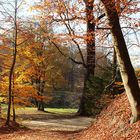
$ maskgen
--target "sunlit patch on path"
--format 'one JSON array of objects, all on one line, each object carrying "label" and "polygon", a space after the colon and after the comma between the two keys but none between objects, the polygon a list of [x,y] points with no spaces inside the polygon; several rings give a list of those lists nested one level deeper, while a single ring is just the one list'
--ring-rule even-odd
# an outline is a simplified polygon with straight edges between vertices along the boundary
[{"label": "sunlit patch on path", "polygon": [[75,116],[74,118],[74,116],[65,118],[63,115],[62,118],[57,118],[57,116],[54,118],[50,118],[45,120],[46,119],[42,118],[43,120],[29,120],[23,121],[23,125],[24,125],[32,129],[38,129],[36,128],[42,129],[46,128],[50,130],[54,130],[69,131],[75,131],[83,129],[89,127],[93,120],[93,118],[83,117],[79,117]]}]

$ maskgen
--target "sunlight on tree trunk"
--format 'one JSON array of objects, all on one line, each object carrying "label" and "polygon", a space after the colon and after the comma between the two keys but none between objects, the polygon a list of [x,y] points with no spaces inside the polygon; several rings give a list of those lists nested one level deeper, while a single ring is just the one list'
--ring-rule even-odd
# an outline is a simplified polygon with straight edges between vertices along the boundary
[{"label": "sunlight on tree trunk", "polygon": [[129,57],[129,56],[126,44],[122,33],[119,21],[119,17],[117,11],[115,7],[115,5],[114,1],[102,0],[103,3],[105,7],[107,16],[109,21],[109,24],[111,28],[112,37],[114,42],[117,58],[119,65],[122,78],[126,92],[130,105],[131,105],[132,117],[130,121],[130,123],[133,123],[139,120],[140,118],[140,91],[137,79],[135,75],[135,73]]}]

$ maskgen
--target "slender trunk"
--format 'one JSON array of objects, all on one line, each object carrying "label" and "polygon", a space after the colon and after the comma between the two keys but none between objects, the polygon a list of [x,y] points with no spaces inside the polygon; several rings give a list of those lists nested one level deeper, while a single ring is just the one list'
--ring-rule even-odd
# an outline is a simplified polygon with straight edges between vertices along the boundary
[{"label": "slender trunk", "polygon": [[16,119],[15,109],[14,96],[15,96],[14,93],[14,72],[13,75],[13,85],[12,98],[12,104],[13,116],[13,120],[15,123]]},{"label": "slender trunk", "polygon": [[119,63],[120,71],[124,86],[131,108],[132,113],[132,117],[130,123],[133,123],[139,120],[140,118],[140,91],[137,79],[135,75],[134,69],[131,63],[127,48],[123,35],[121,29],[119,21],[119,17],[117,11],[115,7],[115,2],[110,0],[111,1],[106,0],[102,0],[103,3],[105,7],[107,16],[109,20],[109,24],[111,27],[111,31],[113,39],[115,45],[115,49],[117,57],[118,63]]},{"label": "slender trunk", "polygon": [[[36,80],[37,92],[38,96],[40,96],[40,78]],[[40,110],[40,102],[41,101],[37,100],[37,109]]]},{"label": "slender trunk", "polygon": [[1,102],[0,105],[0,119],[2,116],[2,111]]},{"label": "slender trunk", "polygon": [[86,70],[84,83],[84,87],[82,96],[80,104],[79,111],[78,110],[79,115],[83,115],[86,116],[92,114],[92,109],[93,111],[92,107],[90,107],[86,104],[88,104],[88,98],[87,98],[89,90],[88,84],[93,76],[94,76],[95,68],[95,24],[93,12],[93,8],[94,0],[85,0],[84,3],[85,1],[86,8],[86,12],[87,28],[87,65]]},{"label": "slender trunk", "polygon": [[[41,95],[43,96],[44,93],[45,81],[42,81],[41,84]],[[44,101],[45,100],[41,99],[41,106],[40,110],[43,111],[44,111],[45,107],[44,105]]]},{"label": "slender trunk", "polygon": [[[45,81],[43,81],[42,83],[40,79],[38,85],[39,83],[38,87],[38,91],[40,92],[38,92],[39,96],[43,96],[44,89],[45,83]],[[38,110],[40,111],[44,111],[44,102],[42,98],[39,102],[38,100]]]},{"label": "slender trunk", "polygon": [[13,120],[15,123],[16,119],[15,109],[14,96],[14,92],[12,95],[12,101],[13,113]]},{"label": "slender trunk", "polygon": [[11,106],[12,101],[11,103],[12,97],[12,77],[16,61],[17,49],[17,0],[15,0],[15,10],[14,25],[14,48],[13,57],[13,61],[12,65],[10,69],[9,80],[9,84],[8,99],[8,107],[7,114],[6,125],[9,125],[10,121]]},{"label": "slender trunk", "polygon": [[[12,91],[12,75],[14,68],[14,60],[10,71],[9,80],[9,87],[8,100],[8,105],[7,116],[6,125],[9,125],[10,121],[11,107]],[[15,59],[16,58],[12,59],[15,60]]]}]

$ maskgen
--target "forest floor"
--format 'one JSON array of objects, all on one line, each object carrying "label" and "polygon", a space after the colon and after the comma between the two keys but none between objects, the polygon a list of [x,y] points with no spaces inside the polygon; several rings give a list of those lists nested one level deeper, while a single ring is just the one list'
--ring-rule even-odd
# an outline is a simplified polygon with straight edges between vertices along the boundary
[{"label": "forest floor", "polygon": [[80,131],[76,140],[140,140],[140,121],[136,122],[137,123],[130,124],[131,112],[130,106],[126,94],[124,93],[125,94],[117,95],[115,99],[112,99],[111,103],[105,108],[102,111],[91,126],[85,130],[84,129],[81,133]]},{"label": "forest floor", "polygon": [[21,109],[17,111],[18,113],[18,122],[24,126],[24,127],[16,128],[12,128],[8,130],[5,128],[0,129],[0,139],[3,140],[67,140],[76,139],[77,136],[80,131],[86,128],[91,125],[94,119],[93,118],[85,117],[80,117],[75,115],[75,113],[58,113],[60,112],[55,113],[51,112],[51,113],[46,112],[38,111],[34,109]]},{"label": "forest floor", "polygon": [[34,111],[34,114],[29,110],[28,114],[22,112],[21,114],[19,113],[18,115],[20,119],[19,120],[24,126],[28,127],[28,129],[23,127],[24,128],[16,129],[19,131],[13,131],[13,128],[10,130],[6,132],[0,131],[0,139],[3,140],[140,140],[140,121],[137,122],[133,124],[129,123],[131,112],[130,106],[126,95],[125,93],[121,95],[117,95],[115,99],[111,99],[111,101],[102,111],[96,118],[97,119],[76,116],[72,113],[68,114],[50,113]]}]

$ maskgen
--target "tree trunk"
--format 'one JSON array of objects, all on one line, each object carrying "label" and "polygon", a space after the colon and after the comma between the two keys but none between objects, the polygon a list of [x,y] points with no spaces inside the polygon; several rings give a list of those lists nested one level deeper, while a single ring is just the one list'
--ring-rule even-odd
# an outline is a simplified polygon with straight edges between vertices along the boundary
[{"label": "tree trunk", "polygon": [[118,63],[119,63],[120,71],[122,78],[124,86],[131,108],[132,113],[132,117],[130,123],[133,123],[139,120],[140,118],[140,91],[137,79],[135,75],[135,72],[130,60],[126,44],[122,33],[119,21],[119,17],[115,6],[116,6],[114,1],[108,0],[102,0],[102,1],[104,5],[106,10],[106,14],[108,18],[110,27],[111,27],[111,31],[113,39],[115,45],[115,49],[117,57]]},{"label": "tree trunk", "polygon": [[13,116],[13,121],[16,122],[16,118],[15,107],[14,96],[15,98],[14,91],[14,84],[15,86],[14,81],[14,71],[13,73],[13,85],[12,98],[12,104]]},{"label": "tree trunk", "polygon": [[[38,94],[39,96],[43,96],[44,91],[45,81],[41,81],[39,78],[38,85]],[[40,111],[44,111],[44,103],[43,99],[42,99],[38,101],[38,110]]]},{"label": "tree trunk", "polygon": [[12,105],[13,109],[12,107],[13,111],[13,121],[16,122],[16,115],[15,108],[14,97],[14,93],[12,96]]},{"label": "tree trunk", "polygon": [[44,111],[44,104],[43,100],[39,101],[38,102],[38,110],[40,111]]},{"label": "tree trunk", "polygon": [[83,116],[91,115],[92,113],[92,107],[90,107],[86,104],[88,104],[88,98],[87,98],[89,90],[88,83],[90,82],[91,78],[92,77],[94,76],[95,66],[95,24],[93,12],[93,6],[94,0],[85,0],[84,3],[85,1],[86,8],[86,12],[87,28],[87,65],[86,70],[84,83],[84,87],[82,96],[80,104],[79,111],[78,110],[79,115],[85,115]]},{"label": "tree trunk", "polygon": [[88,100],[87,96],[88,90],[87,84],[89,80],[88,79],[89,77],[88,76],[90,75],[86,74],[88,75],[85,74],[84,84],[83,93],[81,99],[79,108],[78,113],[80,116],[90,116],[92,113],[92,109],[88,107],[90,106],[86,105],[88,104]]},{"label": "tree trunk", "polygon": [[17,0],[15,0],[15,10],[14,25],[14,45],[13,56],[13,60],[12,65],[10,69],[9,80],[9,84],[8,99],[8,107],[7,114],[6,125],[9,125],[10,121],[11,106],[12,101],[11,103],[12,97],[12,76],[13,74],[16,61],[17,49]]},{"label": "tree trunk", "polygon": [[2,116],[2,111],[1,102],[0,104],[0,120]]}]

